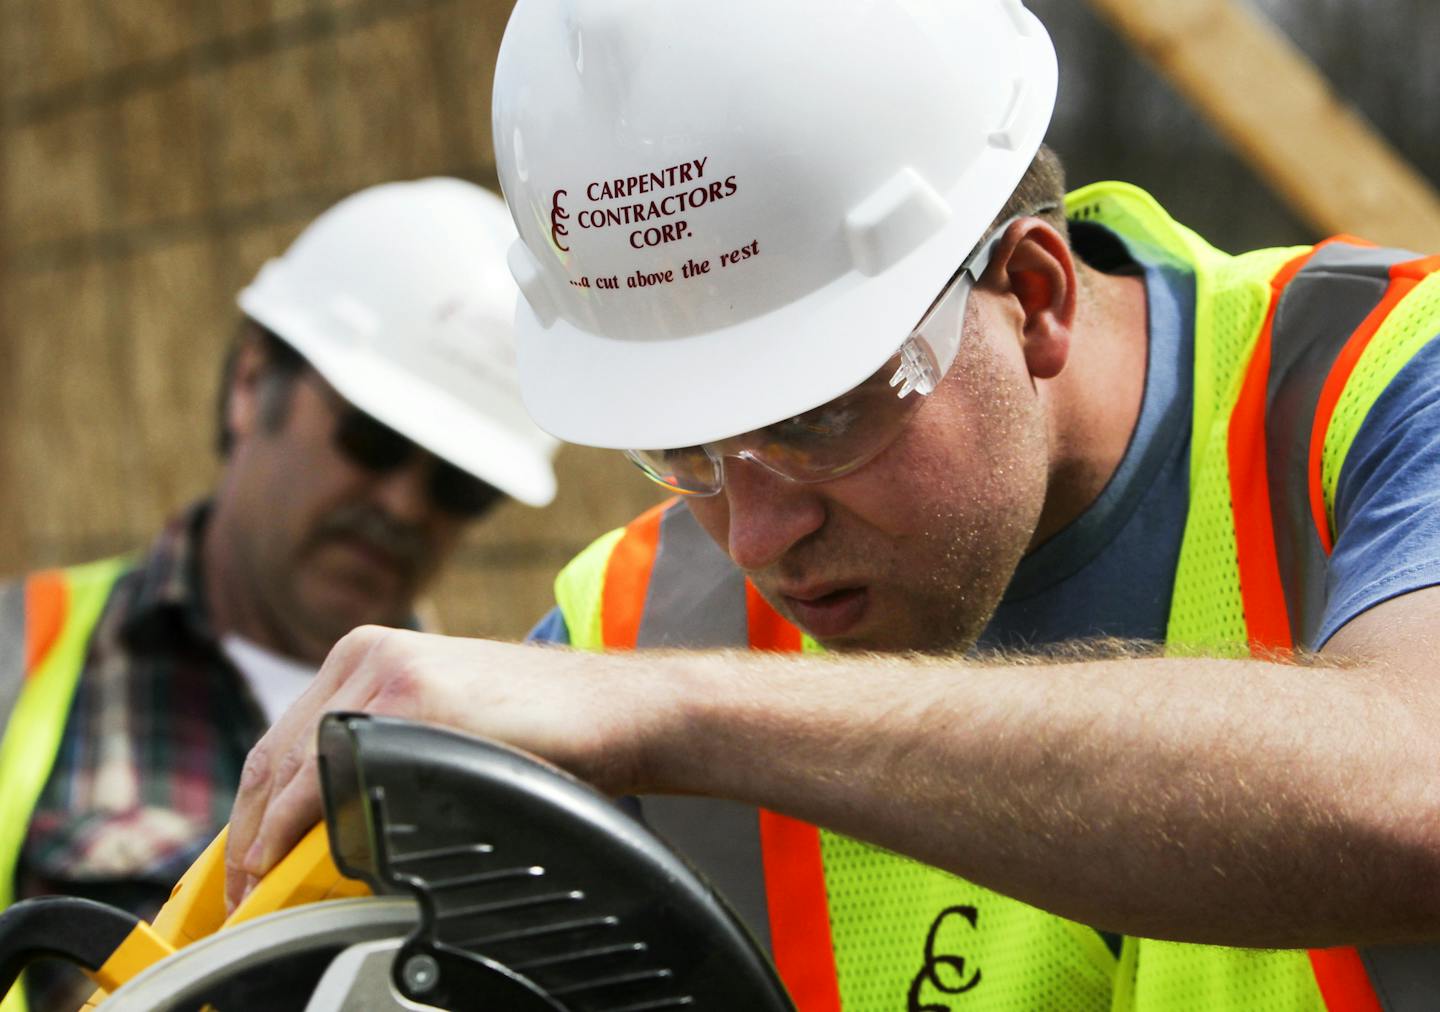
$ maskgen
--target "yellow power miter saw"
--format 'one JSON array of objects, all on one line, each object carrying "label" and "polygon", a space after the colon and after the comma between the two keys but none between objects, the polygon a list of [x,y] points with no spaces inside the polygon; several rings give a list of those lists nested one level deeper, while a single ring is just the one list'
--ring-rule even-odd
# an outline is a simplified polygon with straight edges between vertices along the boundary
[{"label": "yellow power miter saw", "polygon": [[101,987],[87,1006],[110,1012],[367,1012],[438,1009],[456,1012],[736,1012],[795,1012],[772,967],[735,916],[689,866],[646,828],[590,787],[525,753],[423,724],[362,715],[331,714],[321,723],[319,749],[325,819],[227,916],[223,899],[223,832],[186,873],[152,924],[91,900],[51,897],[23,901],[0,915],[0,995],[36,957],[62,958],[80,965]]}]

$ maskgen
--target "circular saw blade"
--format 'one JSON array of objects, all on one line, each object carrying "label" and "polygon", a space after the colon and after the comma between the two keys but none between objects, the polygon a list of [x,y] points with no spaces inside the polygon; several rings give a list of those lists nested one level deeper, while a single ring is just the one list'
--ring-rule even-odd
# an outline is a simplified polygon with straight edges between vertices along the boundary
[{"label": "circular saw blade", "polygon": [[386,896],[322,902],[298,906],[251,920],[196,942],[134,977],[99,1006],[106,1012],[236,1012],[263,1007],[268,1012],[303,1012],[312,992],[332,960],[351,945],[405,937],[415,929],[419,914],[414,900],[408,897]]}]

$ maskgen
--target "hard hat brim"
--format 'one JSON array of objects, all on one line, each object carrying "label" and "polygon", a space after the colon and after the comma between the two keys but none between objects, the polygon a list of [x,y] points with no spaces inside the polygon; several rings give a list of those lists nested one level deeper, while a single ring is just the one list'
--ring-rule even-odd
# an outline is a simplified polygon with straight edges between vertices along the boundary
[{"label": "hard hat brim", "polygon": [[485,481],[522,503],[539,508],[550,504],[556,495],[556,479],[545,449],[522,440],[478,410],[447,393],[415,379],[379,357],[360,350],[340,356],[321,356],[322,362],[312,358],[311,363],[348,402],[397,431],[436,456]]},{"label": "hard hat brim", "polygon": [[554,447],[542,432],[535,431],[535,441],[526,441],[470,405],[427,382],[418,379],[366,348],[335,349],[330,342],[306,339],[307,328],[301,319],[277,318],[274,308],[266,315],[242,298],[241,306],[292,345],[346,401],[397,431],[434,455],[491,484],[509,496],[531,506],[544,507],[554,500],[557,482],[549,460]]}]

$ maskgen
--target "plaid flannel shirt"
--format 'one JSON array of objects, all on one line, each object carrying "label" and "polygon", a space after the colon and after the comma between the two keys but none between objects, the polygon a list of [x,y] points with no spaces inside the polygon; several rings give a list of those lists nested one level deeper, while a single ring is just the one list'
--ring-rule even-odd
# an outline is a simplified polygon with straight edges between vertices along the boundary
[{"label": "plaid flannel shirt", "polygon": [[[245,756],[267,725],[246,683],[222,651],[208,619],[197,560],[208,507],[202,502],[172,522],[143,557],[116,584],[94,631],[52,774],[33,815],[17,874],[17,897],[56,894],[82,896],[128,909],[146,920],[153,916],[178,878],[227,821]],[[87,980],[63,964],[37,964],[28,977],[32,1012],[76,1008],[94,988]]]}]

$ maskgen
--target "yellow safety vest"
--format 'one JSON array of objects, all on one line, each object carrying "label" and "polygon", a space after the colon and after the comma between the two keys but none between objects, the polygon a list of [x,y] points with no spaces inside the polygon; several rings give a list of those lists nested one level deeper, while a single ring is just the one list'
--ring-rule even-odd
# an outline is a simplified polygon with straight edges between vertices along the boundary
[{"label": "yellow safety vest", "polygon": [[[1231,654],[1309,643],[1321,616],[1304,574],[1322,566],[1334,541],[1334,495],[1347,450],[1379,393],[1440,326],[1440,262],[1349,240],[1228,257],[1170,218],[1148,194],[1124,183],[1101,183],[1075,192],[1066,203],[1072,220],[1100,222],[1136,246],[1147,261],[1176,264],[1195,276],[1196,300],[1191,495],[1166,635],[1171,650]],[[1125,939],[1118,962],[1094,931],[875,848],[771,813],[700,799],[646,799],[647,816],[713,875],[770,949],[802,1012],[1019,1012],[1032,1009],[1181,1011],[1227,1009],[1403,1012],[1440,1005],[1440,950],[1430,947],[1379,950],[1267,951]],[[657,646],[817,649],[771,611],[677,501],[601,538],[560,573],[555,589],[574,647],[594,650]],[[1352,277],[1350,285],[1311,284],[1336,271]],[[1283,320],[1275,312],[1288,292]]]},{"label": "yellow safety vest", "polygon": [[[115,582],[128,566],[127,559],[113,559],[63,570],[40,572],[6,590],[0,604],[0,722],[5,728],[0,744],[0,890],[0,910],[14,902],[15,875],[31,817],[52,770],[93,631]],[[17,983],[0,1004],[0,1012],[24,1012],[23,984]]]}]

